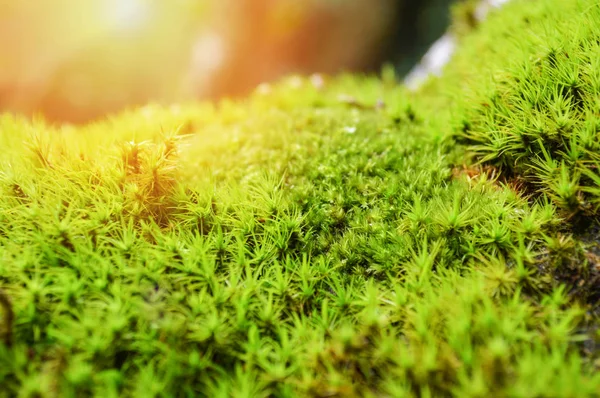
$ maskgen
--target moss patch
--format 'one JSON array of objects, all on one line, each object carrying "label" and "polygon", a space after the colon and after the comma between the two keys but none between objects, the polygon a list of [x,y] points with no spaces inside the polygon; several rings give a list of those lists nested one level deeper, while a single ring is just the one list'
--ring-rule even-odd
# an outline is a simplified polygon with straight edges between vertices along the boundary
[{"label": "moss patch", "polygon": [[[0,119],[1,165],[0,285],[11,305],[0,312],[12,344],[0,344],[0,394],[30,396],[506,396],[594,396],[599,388],[597,339],[598,233],[592,222],[596,214],[597,151],[590,128],[597,90],[590,67],[598,9],[592,1],[540,0],[514,3],[463,38],[462,48],[444,76],[413,96],[386,80],[349,75],[330,80],[291,78],[241,101],[162,108],[148,107],[83,127],[55,127],[6,115]],[[539,58],[541,42],[555,46],[555,60]],[[554,188],[576,181],[570,195]],[[520,46],[500,32],[523,35]],[[576,82],[561,79],[577,65]],[[535,114],[544,130],[531,130]],[[511,24],[526,24],[529,28],[510,30]],[[535,137],[525,146],[522,138],[533,133]]]}]

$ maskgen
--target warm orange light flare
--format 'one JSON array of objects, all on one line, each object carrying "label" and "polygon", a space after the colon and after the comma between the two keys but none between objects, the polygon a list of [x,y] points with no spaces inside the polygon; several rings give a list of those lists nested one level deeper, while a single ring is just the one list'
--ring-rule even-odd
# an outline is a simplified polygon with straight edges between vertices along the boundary
[{"label": "warm orange light flare", "polygon": [[144,0],[37,0],[4,2],[0,5],[0,107],[21,112],[42,111],[52,118],[78,121],[131,104],[154,99],[168,101],[195,95],[190,86],[188,91],[184,81],[191,57],[190,49],[201,24],[202,10],[190,1],[163,2]]},{"label": "warm orange light flare", "polygon": [[130,106],[153,101],[168,103],[200,98],[242,93],[260,83],[289,73],[334,72],[342,68],[356,68],[376,49],[375,44],[390,21],[389,12],[396,0],[353,0],[345,2],[314,0],[0,0],[0,112],[8,110],[30,114],[40,112],[48,118],[61,121],[81,122]]}]

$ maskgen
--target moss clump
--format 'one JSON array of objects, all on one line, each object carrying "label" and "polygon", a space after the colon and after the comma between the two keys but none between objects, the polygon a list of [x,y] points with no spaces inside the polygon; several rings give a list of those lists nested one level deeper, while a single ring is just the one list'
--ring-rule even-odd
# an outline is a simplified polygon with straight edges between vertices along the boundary
[{"label": "moss clump", "polygon": [[[12,304],[0,314],[12,334],[12,345],[0,344],[0,394],[30,396],[487,396],[595,396],[600,386],[597,344],[597,230],[574,231],[571,214],[549,188],[532,197],[518,185],[498,183],[497,173],[508,182],[519,176],[530,186],[543,186],[526,158],[538,155],[533,146],[518,165],[487,156],[483,131],[494,122],[495,130],[512,130],[502,116],[518,117],[516,108],[478,116],[485,107],[470,97],[456,102],[453,116],[446,109],[445,90],[461,85],[461,65],[469,61],[469,51],[463,49],[444,76],[414,98],[400,88],[374,78],[344,76],[331,80],[292,78],[239,102],[143,109],[80,128],[54,127],[5,115],[0,120],[1,165],[0,284]],[[515,10],[540,18],[560,30],[565,16],[593,18],[592,1],[538,1],[517,3],[463,38],[479,49]],[[475,98],[488,89],[486,73],[499,73],[509,67],[500,56],[495,66],[474,62],[469,87]],[[589,163],[567,163],[567,156],[541,139],[545,152],[565,164],[565,173],[593,171]],[[578,187],[584,201],[593,201],[592,177],[580,177]],[[502,84],[506,108],[518,99],[507,87],[521,87],[513,78],[512,85]],[[551,67],[542,63],[536,81],[550,83]],[[496,169],[475,165],[466,157],[470,150],[484,163],[490,162]],[[542,33],[541,23],[525,33],[533,37]],[[564,30],[561,38],[569,43],[576,31]],[[454,144],[456,136],[469,140],[469,147]],[[593,214],[593,208],[581,207],[579,215]],[[576,128],[560,133],[580,137]],[[562,11],[544,13],[551,5]],[[512,49],[508,38],[501,51]],[[4,320],[14,312],[14,323]],[[539,111],[551,123],[552,115]]]},{"label": "moss clump", "polygon": [[[481,162],[497,166],[505,177],[518,179],[530,191],[547,195],[558,206],[570,215],[581,214],[588,216],[596,215],[600,202],[600,177],[598,171],[600,154],[597,93],[600,88],[598,32],[594,24],[600,17],[600,10],[584,1],[574,1],[557,10],[552,2],[542,1],[527,7],[519,7],[518,3],[491,23],[492,28],[484,27],[476,38],[478,43],[487,42],[493,49],[489,66],[482,64],[468,100],[471,104],[457,121],[460,128],[458,135],[461,140],[468,143]],[[494,62],[496,57],[510,52],[509,62],[499,69]],[[514,20],[511,27],[504,30],[497,28],[508,19]],[[482,79],[490,79],[483,85]]]}]

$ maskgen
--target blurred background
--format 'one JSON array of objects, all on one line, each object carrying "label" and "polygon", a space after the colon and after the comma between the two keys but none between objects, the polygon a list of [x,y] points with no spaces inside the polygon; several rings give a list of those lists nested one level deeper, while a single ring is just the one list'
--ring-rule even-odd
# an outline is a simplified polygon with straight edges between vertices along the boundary
[{"label": "blurred background", "polygon": [[333,74],[345,71],[379,73],[383,64],[393,64],[399,77],[408,72],[435,39],[442,35],[449,22],[449,0],[0,0],[0,112],[10,111],[28,114],[41,114],[51,121],[81,123],[124,108],[152,102],[166,103],[244,95],[261,83],[272,81],[289,74]]}]

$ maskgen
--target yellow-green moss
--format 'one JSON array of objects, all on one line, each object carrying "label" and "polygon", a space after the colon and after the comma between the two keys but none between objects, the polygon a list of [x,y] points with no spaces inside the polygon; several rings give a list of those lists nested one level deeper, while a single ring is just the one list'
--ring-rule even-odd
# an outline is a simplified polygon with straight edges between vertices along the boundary
[{"label": "yellow-green moss", "polygon": [[[533,197],[528,184],[538,184],[528,151],[509,147],[522,162],[504,162],[485,151],[489,129],[516,135],[509,121],[525,115],[511,108],[526,86],[518,73],[531,61],[531,93],[556,83],[536,44],[553,37],[562,70],[572,65],[570,48],[596,31],[598,6],[589,1],[519,0],[463,38],[463,46],[443,78],[433,82],[414,98],[402,88],[372,77],[344,76],[334,79],[292,78],[273,86],[264,86],[244,101],[171,107],[148,107],[82,127],[54,127],[8,115],[0,117],[0,190],[0,288],[9,299],[15,316],[11,345],[0,344],[0,396],[318,396],[595,396],[599,388],[597,340],[598,231],[580,227],[549,185]],[[591,174],[578,192],[590,203],[596,198]],[[567,176],[597,172],[590,162],[564,170]],[[593,89],[585,78],[585,107],[592,107]],[[490,90],[500,94],[494,106],[482,104]],[[568,165],[564,151],[557,150],[547,155]],[[573,115],[573,126],[583,124],[584,113]],[[594,55],[574,48],[586,63]],[[473,165],[472,159],[492,164],[496,169]],[[595,208],[578,209],[588,221]],[[521,34],[518,42],[500,33]],[[470,147],[454,143],[468,138]],[[528,28],[516,29],[528,17]],[[512,183],[523,178],[527,186]]]}]

